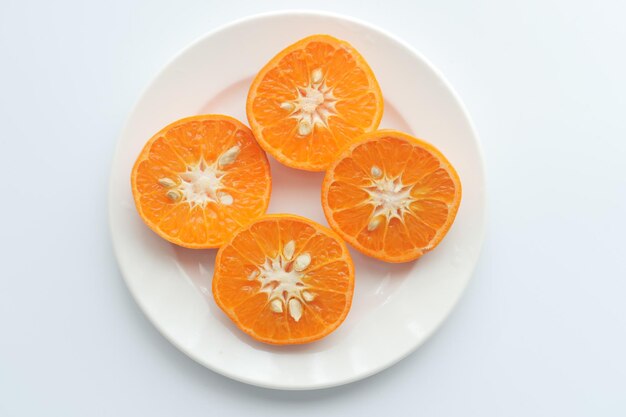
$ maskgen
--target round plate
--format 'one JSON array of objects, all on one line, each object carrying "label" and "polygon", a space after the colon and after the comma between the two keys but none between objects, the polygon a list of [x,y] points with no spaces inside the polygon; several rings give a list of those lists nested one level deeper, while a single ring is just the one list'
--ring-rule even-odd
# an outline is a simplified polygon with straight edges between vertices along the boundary
[{"label": "round plate", "polygon": [[[216,372],[246,383],[277,389],[315,389],[345,384],[371,375],[397,362],[422,344],[444,320],[458,300],[472,274],[483,240],[485,209],[484,169],[479,144],[465,109],[449,85],[427,60],[402,41],[381,30],[354,19],[324,13],[284,12],[256,16],[235,22],[206,35],[189,46],[164,68],[143,94],[132,112],[119,140],[112,169],[109,198],[110,224],[115,252],[128,288],[148,318],[169,341],[193,359]],[[237,329],[214,303],[210,288],[216,250],[190,250],[177,247],[160,238],[144,225],[135,209],[130,189],[130,174],[135,159],[147,140],[166,124],[185,116],[206,113],[226,113],[246,123],[245,102],[249,86],[256,72],[280,50],[301,38],[315,33],[325,33],[346,40],[356,47],[370,64],[380,83],[385,99],[385,111],[381,127],[403,130],[433,143],[445,154],[458,171],[463,185],[463,198],[455,223],[441,245],[415,263],[389,264],[371,259],[351,250],[356,269],[356,287],[352,308],[344,324],[326,338],[308,345],[277,347],[256,342]],[[322,174],[289,169],[272,160],[273,189],[269,213],[296,213],[326,225],[320,202]]]}]

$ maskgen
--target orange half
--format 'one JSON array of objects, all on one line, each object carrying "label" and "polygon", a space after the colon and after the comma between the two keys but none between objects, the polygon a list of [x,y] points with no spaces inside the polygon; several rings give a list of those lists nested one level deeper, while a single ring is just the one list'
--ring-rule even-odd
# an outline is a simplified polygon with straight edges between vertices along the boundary
[{"label": "orange half", "polygon": [[132,170],[131,183],[136,208],[143,221],[156,233],[170,242],[189,248],[209,248],[218,247],[228,240],[236,229],[246,226],[265,212],[269,203],[271,188],[270,167],[266,156],[255,140],[250,129],[232,117],[221,115],[202,115],[185,118],[168,125],[152,137],[143,148]]},{"label": "orange half", "polygon": [[282,214],[265,216],[237,233],[218,252],[212,286],[214,298],[217,304],[240,329],[259,341],[272,344],[301,344],[320,339],[335,330],[345,319],[351,306],[354,286],[354,267],[345,243],[331,230],[303,217]]},{"label": "orange half", "polygon": [[389,262],[407,262],[418,258],[438,245],[451,227],[460,204],[462,191],[458,174],[442,153],[432,145],[402,132],[391,130],[381,130],[364,135],[359,142],[346,149],[327,171],[322,187],[322,203],[325,215],[331,227],[358,250],[369,256]]},{"label": "orange half", "polygon": [[250,88],[247,100],[247,115],[250,126],[261,146],[281,163],[294,168],[312,171],[321,171],[326,169],[338,152],[364,133],[375,130],[379,125],[383,112],[383,97],[377,81],[368,64],[355,48],[346,42],[327,35],[315,35],[300,40],[279,53],[258,73]]}]

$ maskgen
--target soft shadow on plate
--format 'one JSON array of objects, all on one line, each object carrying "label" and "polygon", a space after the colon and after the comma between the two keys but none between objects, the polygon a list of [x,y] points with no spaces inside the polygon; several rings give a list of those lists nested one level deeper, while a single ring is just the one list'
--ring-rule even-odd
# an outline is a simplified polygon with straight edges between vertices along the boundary
[{"label": "soft shadow on plate", "polygon": [[213,113],[230,115],[237,118],[247,125],[247,120],[245,116],[245,100],[250,86],[253,80],[253,76],[250,76],[227,86],[218,93],[212,96],[210,100],[199,110],[199,114],[208,114]]}]

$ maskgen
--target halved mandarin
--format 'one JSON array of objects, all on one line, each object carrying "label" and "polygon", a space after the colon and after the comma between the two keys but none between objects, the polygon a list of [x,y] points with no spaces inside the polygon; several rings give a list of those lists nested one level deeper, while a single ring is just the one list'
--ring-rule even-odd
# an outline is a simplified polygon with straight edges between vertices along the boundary
[{"label": "halved mandarin", "polygon": [[335,330],[345,319],[351,306],[354,284],[354,267],[345,243],[331,230],[303,217],[280,214],[265,216],[238,232],[218,252],[212,286],[214,298],[218,305],[242,331],[262,342],[279,345],[308,343],[320,339]]},{"label": "halved mandarin", "polygon": [[266,156],[255,140],[250,129],[232,117],[221,115],[201,115],[182,119],[167,126],[153,136],[144,147],[132,169],[131,184],[136,207],[142,219],[152,230],[165,239],[178,245],[190,248],[209,248],[218,247],[228,240],[236,229],[246,226],[265,212],[269,203],[271,188],[270,167]]},{"label": "halved mandarin", "polygon": [[282,163],[294,168],[312,171],[324,171],[339,152],[363,133],[375,130],[379,125],[383,112],[383,97],[377,81],[368,64],[355,48],[346,42],[327,35],[315,35],[303,39],[286,48],[273,58],[256,76],[249,91],[247,102],[247,118],[256,138],[264,149]]},{"label": "halved mandarin", "polygon": [[322,203],[326,218],[333,229],[358,250],[367,255],[388,262],[407,262],[418,258],[438,245],[450,228],[455,218],[461,199],[461,183],[455,170],[442,153],[432,145],[402,132],[391,130],[381,130],[364,135],[358,142],[346,149],[327,171],[323,184]]}]

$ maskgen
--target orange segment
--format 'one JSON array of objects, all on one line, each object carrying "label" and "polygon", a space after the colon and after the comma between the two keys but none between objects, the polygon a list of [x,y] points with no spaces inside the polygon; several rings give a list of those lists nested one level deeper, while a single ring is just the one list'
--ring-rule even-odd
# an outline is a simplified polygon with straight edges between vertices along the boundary
[{"label": "orange segment", "polygon": [[324,179],[322,193],[322,203],[326,218],[333,229],[358,250],[369,256],[389,262],[407,262],[418,258],[438,245],[450,228],[455,218],[461,199],[461,184],[457,173],[441,152],[431,145],[404,133],[392,130],[380,130],[362,136],[357,142],[346,149],[329,168]]},{"label": "orange segment", "polygon": [[269,203],[271,188],[270,170],[266,155],[256,142],[250,129],[235,119],[224,115],[203,115],[182,119],[165,127],[148,141],[134,165],[131,176],[131,185],[136,207],[143,221],[155,232],[172,243],[189,248],[204,248],[219,247],[239,228],[248,224],[265,213]]},{"label": "orange segment", "polygon": [[212,286],[215,300],[218,305],[240,329],[259,341],[272,344],[300,344],[320,339],[335,330],[345,319],[351,306],[354,286],[354,267],[345,243],[332,231],[310,220],[298,216],[281,214],[264,216],[238,232],[218,252]]},{"label": "orange segment", "polygon": [[315,35],[300,40],[277,54],[256,76],[249,91],[247,102],[247,116],[253,132],[260,145],[280,162],[291,167],[311,171],[324,171],[341,150],[362,134],[376,129],[382,117],[383,109],[383,100],[379,85],[367,62],[350,44],[327,35]]}]

